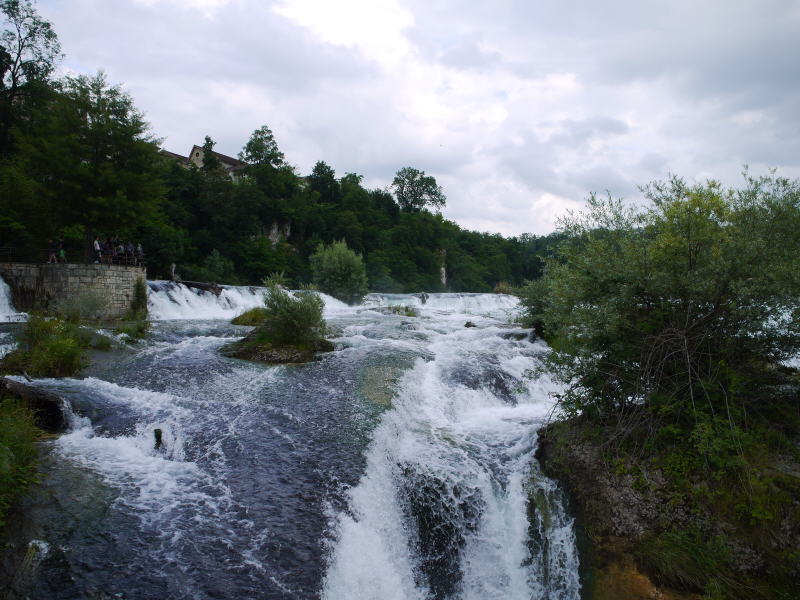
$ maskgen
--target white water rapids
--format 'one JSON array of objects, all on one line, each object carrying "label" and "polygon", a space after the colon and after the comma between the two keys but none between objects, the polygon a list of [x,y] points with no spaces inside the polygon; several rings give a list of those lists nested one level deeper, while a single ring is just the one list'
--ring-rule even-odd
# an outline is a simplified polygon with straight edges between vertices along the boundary
[{"label": "white water rapids", "polygon": [[[264,288],[225,286],[219,295],[168,282],[150,282],[149,308],[154,322],[150,339],[95,368],[86,379],[39,380],[70,400],[76,413],[72,431],[51,443],[57,488],[48,491],[47,507],[70,480],[65,508],[46,508],[57,513],[34,533],[51,547],[36,583],[25,595],[31,599],[102,597],[199,599],[238,598],[357,600],[578,600],[580,589],[573,524],[558,486],[541,474],[533,456],[537,431],[552,410],[552,382],[523,376],[547,348],[510,323],[516,298],[490,294],[371,295],[355,308],[325,296],[325,317],[337,333],[335,350],[317,362],[299,366],[267,366],[221,357],[218,348],[248,331],[227,323],[235,315],[263,303]],[[153,449],[153,429],[163,431],[164,448]],[[414,307],[418,316],[393,313],[395,306]]]}]

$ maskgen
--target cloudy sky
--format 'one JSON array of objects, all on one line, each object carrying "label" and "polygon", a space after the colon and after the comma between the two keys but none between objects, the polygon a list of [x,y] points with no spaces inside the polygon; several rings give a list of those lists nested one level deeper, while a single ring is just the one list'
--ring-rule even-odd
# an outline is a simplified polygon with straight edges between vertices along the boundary
[{"label": "cloudy sky", "polygon": [[340,174],[359,172],[370,187],[388,186],[396,170],[409,164],[435,176],[449,198],[443,214],[469,228],[508,234],[551,232],[559,215],[581,206],[590,190],[636,200],[639,185],[674,172],[693,182],[712,177],[737,185],[744,163],[757,174],[774,167],[785,176],[800,177],[800,2],[793,0],[605,0],[39,0],[39,12],[54,24],[64,51],[63,69],[91,74],[103,68],[112,82],[123,83],[168,149],[184,154],[207,134],[217,141],[216,150],[235,156],[256,127],[268,124],[288,159],[303,175],[323,159]]}]

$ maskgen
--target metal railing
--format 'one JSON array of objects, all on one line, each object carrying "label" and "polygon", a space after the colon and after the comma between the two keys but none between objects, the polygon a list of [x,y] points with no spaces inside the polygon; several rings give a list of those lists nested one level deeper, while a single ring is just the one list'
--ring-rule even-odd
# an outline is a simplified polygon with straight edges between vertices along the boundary
[{"label": "metal railing", "polygon": [[[100,261],[96,261],[93,255],[89,259],[80,251],[67,251],[65,260],[61,260],[56,252],[55,264],[95,264],[95,263],[112,265],[146,267],[145,257],[139,257],[125,253],[121,254],[111,253],[100,253]],[[18,263],[41,264],[54,263],[50,258],[50,251],[37,249],[8,247],[0,247],[0,262]],[[70,260],[70,255],[82,257],[78,260]]]}]

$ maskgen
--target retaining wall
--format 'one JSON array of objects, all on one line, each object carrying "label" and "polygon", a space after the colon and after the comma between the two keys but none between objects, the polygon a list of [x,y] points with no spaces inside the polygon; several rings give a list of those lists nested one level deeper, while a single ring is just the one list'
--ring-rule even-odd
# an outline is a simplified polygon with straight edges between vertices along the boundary
[{"label": "retaining wall", "polygon": [[79,300],[89,295],[98,296],[105,300],[104,318],[120,318],[130,308],[134,293],[135,282],[140,277],[146,279],[146,268],[140,267],[99,264],[48,264],[4,263],[0,262],[0,274],[11,289],[13,304],[18,311],[45,310],[52,309],[63,299],[74,298]]}]

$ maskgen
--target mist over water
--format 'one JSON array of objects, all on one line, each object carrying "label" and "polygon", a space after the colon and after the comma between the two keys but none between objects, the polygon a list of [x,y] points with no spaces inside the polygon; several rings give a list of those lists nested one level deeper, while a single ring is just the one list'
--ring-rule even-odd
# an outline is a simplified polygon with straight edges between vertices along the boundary
[{"label": "mist over water", "polygon": [[[219,296],[167,282],[150,282],[151,337],[141,345],[114,353],[108,363],[97,363],[83,379],[39,380],[72,402],[72,431],[48,443],[45,479],[21,528],[48,547],[26,592],[30,598],[135,598],[516,599],[577,599],[579,590],[573,529],[556,485],[541,475],[533,458],[536,430],[551,411],[550,382],[522,377],[545,348],[507,322],[517,300],[507,296],[470,294],[370,295],[360,307],[349,307],[326,296],[326,317],[336,332],[337,351],[305,366],[267,366],[221,357],[218,348],[250,330],[228,324],[229,318],[263,301],[263,288],[226,287]],[[394,305],[415,306],[419,317],[398,316],[386,309]],[[162,430],[163,447],[155,450],[153,429]]]}]

